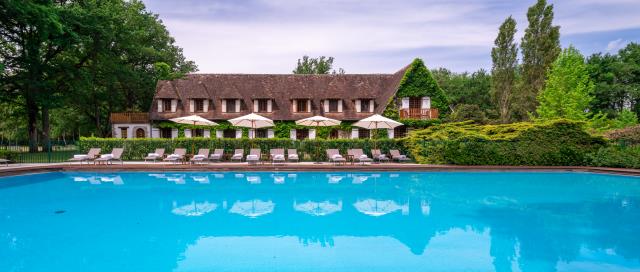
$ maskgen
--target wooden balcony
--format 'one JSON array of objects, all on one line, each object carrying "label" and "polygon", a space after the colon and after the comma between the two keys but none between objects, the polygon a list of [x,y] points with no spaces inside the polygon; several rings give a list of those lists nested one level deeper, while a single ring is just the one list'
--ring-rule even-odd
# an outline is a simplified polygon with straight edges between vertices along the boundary
[{"label": "wooden balcony", "polygon": [[140,124],[145,123],[149,123],[149,113],[143,112],[124,112],[122,113],[111,113],[110,118],[111,123],[113,124],[140,123]]},{"label": "wooden balcony", "polygon": [[408,108],[410,109],[400,109],[399,114],[400,112],[400,119],[420,119],[422,120],[437,119],[439,115],[438,109],[434,108],[428,109],[412,108]]}]

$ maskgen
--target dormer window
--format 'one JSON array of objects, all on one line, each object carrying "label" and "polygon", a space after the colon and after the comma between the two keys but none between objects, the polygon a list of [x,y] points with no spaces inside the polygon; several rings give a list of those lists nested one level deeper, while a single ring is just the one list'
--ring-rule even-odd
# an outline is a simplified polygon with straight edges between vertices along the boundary
[{"label": "dormer window", "polygon": [[240,99],[223,99],[222,102],[222,112],[225,113],[235,113],[240,112]]},{"label": "dormer window", "polygon": [[324,112],[328,112],[333,113],[342,112],[342,100],[340,99],[328,99],[324,100]]},{"label": "dormer window", "polygon": [[162,105],[163,105],[162,107],[164,112],[170,112],[171,110],[171,106],[172,108],[171,103],[172,105],[171,99],[162,99]]},{"label": "dormer window", "polygon": [[303,113],[306,112],[310,112],[311,110],[311,103],[310,99],[295,99],[293,102],[293,112]]},{"label": "dormer window", "polygon": [[195,112],[204,112],[204,99],[195,99],[194,102],[194,106]]},{"label": "dormer window", "polygon": [[158,99],[157,102],[157,108],[158,112],[175,112],[176,110],[177,104],[177,100],[173,99]]},{"label": "dormer window", "polygon": [[374,104],[374,100],[372,99],[358,99],[360,100],[356,100],[356,112],[360,112],[365,113],[374,112],[375,105]]},{"label": "dormer window", "polygon": [[272,112],[272,100],[270,99],[254,99],[253,102],[254,109],[252,110],[255,112],[260,112],[265,113]]}]

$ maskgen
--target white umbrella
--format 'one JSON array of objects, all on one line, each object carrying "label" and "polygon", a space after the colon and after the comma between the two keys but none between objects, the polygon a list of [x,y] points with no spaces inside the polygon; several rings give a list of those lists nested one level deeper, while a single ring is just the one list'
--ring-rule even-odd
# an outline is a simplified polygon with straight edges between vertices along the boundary
[{"label": "white umbrella", "polygon": [[[320,127],[335,126],[340,125],[341,121],[329,118],[322,116],[314,116],[295,121],[295,123],[298,125],[314,127]],[[316,146],[316,154],[318,158],[319,156],[319,148],[320,147]],[[318,163],[319,165],[319,162],[315,162]]]},{"label": "white umbrella", "polygon": [[406,209],[406,207],[399,205],[394,201],[390,200],[381,200],[367,199],[365,200],[359,201],[354,204],[354,207],[359,211],[364,214],[377,217],[391,213],[400,210]]},{"label": "white umbrella", "polygon": [[271,213],[274,209],[275,205],[272,201],[252,200],[251,201],[241,202],[239,201],[234,203],[229,212],[238,214],[249,217],[254,218]]},{"label": "white umbrella", "polygon": [[322,116],[312,116],[314,117],[310,117],[295,121],[297,125],[314,127],[327,126],[335,126],[340,125],[341,121],[329,118]]},{"label": "white umbrella", "polygon": [[174,204],[174,208],[172,209],[172,213],[177,215],[188,216],[200,216],[213,211],[217,208],[217,204],[206,202],[201,203],[191,202],[193,203],[182,206],[177,207],[175,202]]},{"label": "white umbrella", "polygon": [[169,119],[171,121],[176,123],[192,125],[197,126],[214,126],[219,125],[216,123],[208,120],[204,118],[197,115],[192,115],[190,116],[180,117]]},{"label": "white umbrella", "polygon": [[267,118],[254,113],[246,115],[228,120],[233,126],[252,128],[253,129],[269,127],[273,127],[274,125],[273,121]]},{"label": "white umbrella", "polygon": [[361,120],[353,124],[353,126],[361,127],[367,129],[392,129],[399,126],[404,125],[401,123],[396,121],[382,116],[378,114],[376,114]]},{"label": "white umbrella", "polygon": [[342,202],[340,201],[337,203],[333,203],[329,201],[316,202],[310,201],[302,203],[298,203],[294,202],[294,210],[302,212],[315,216],[323,216],[331,214],[342,210]]}]

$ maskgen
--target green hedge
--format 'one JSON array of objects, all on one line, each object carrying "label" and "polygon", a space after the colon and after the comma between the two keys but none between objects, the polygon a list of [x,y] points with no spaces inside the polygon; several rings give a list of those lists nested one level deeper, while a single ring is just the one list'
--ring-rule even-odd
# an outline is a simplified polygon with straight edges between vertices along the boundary
[{"label": "green hedge", "polygon": [[527,122],[504,125],[476,125],[470,122],[454,123],[445,124],[413,132],[407,140],[408,147],[417,162],[422,163],[468,165],[585,165],[591,164],[589,155],[607,144],[604,138],[593,136],[585,131],[583,123],[559,120],[536,123]]},{"label": "green hedge", "polygon": [[640,168],[640,146],[611,145],[611,146],[602,147],[598,151],[593,153],[589,155],[590,161],[590,166],[610,167],[625,168]]},{"label": "green hedge", "polygon": [[189,154],[192,148],[196,151],[201,148],[207,148],[211,149],[222,148],[228,153],[232,152],[235,149],[241,148],[248,152],[250,148],[260,148],[264,154],[268,154],[269,150],[273,148],[297,148],[300,155],[307,154],[306,158],[313,160],[326,160],[326,156],[325,149],[334,148],[340,149],[341,153],[346,153],[347,149],[352,148],[362,148],[368,155],[375,142],[376,147],[380,149],[384,152],[388,152],[391,149],[398,149],[405,154],[408,149],[406,149],[402,139],[385,139],[373,140],[365,139],[305,140],[300,141],[287,139],[229,139],[195,138],[157,139],[146,138],[140,139],[98,138],[81,138],[77,145],[81,152],[86,152],[89,148],[96,147],[102,148],[103,153],[109,152],[115,147],[125,147],[123,159],[128,160],[141,160],[149,153],[153,152],[157,148],[165,148],[167,155],[176,148],[187,148]]}]

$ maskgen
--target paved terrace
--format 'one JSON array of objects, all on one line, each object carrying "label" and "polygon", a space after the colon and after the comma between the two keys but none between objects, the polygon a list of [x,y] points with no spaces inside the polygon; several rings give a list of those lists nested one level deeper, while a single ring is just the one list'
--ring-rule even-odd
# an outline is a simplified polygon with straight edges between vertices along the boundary
[{"label": "paved terrace", "polygon": [[122,164],[118,162],[107,165],[103,164],[99,165],[74,162],[75,163],[40,163],[0,165],[0,176],[6,176],[38,172],[65,171],[151,171],[155,172],[176,171],[208,171],[212,172],[221,171],[435,171],[560,171],[606,173],[640,176],[640,169],[569,166],[471,166],[449,165],[429,165],[410,163],[377,163],[336,165],[325,162],[318,164],[311,162],[290,163],[282,164],[260,163],[256,165],[250,165],[245,162],[227,162],[204,164],[187,164],[160,162],[127,161]]}]

